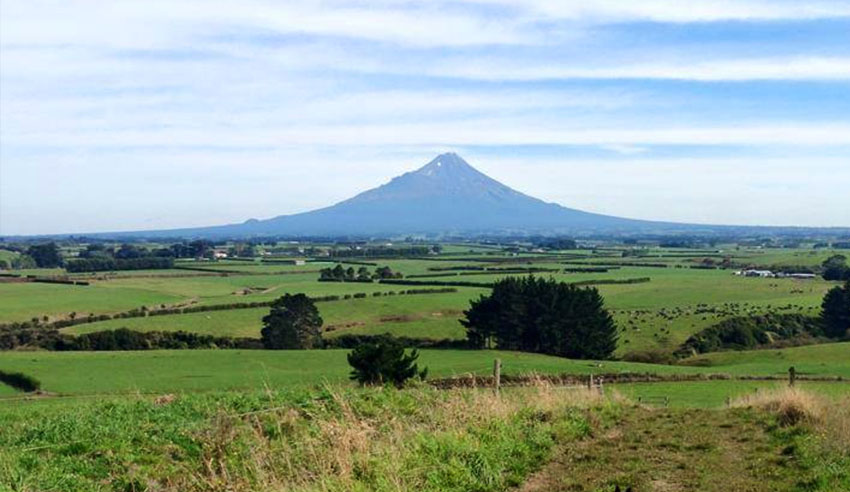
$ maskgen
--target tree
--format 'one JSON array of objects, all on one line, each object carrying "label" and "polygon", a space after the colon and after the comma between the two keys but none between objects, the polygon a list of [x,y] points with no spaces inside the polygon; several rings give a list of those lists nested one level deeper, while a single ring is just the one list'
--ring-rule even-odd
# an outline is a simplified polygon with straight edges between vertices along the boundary
[{"label": "tree", "polygon": [[582,288],[552,279],[546,280],[530,276],[523,278],[508,277],[496,283],[490,296],[482,296],[470,303],[470,309],[464,312],[466,318],[460,321],[467,329],[467,337],[471,345],[481,348],[494,345],[500,349],[543,353],[572,358],[606,359],[610,357],[616,348],[617,330],[612,317],[604,307],[604,300],[596,288]]},{"label": "tree", "polygon": [[419,356],[418,351],[414,349],[408,355],[400,341],[389,335],[384,335],[374,342],[368,342],[358,345],[347,357],[349,363],[352,367],[350,378],[357,381],[362,385],[391,384],[399,388],[403,386],[408,379],[418,376],[424,380],[427,375],[427,368],[420,371],[416,362]]},{"label": "tree", "polygon": [[62,263],[62,258],[56,243],[51,242],[43,244],[33,245],[28,248],[27,253],[35,262],[39,268],[54,268],[60,266]]},{"label": "tree", "polygon": [[313,301],[304,294],[287,294],[273,302],[269,314],[262,319],[264,326],[261,331],[261,337],[264,347],[268,349],[309,349],[320,346],[322,342],[320,330],[323,322]]},{"label": "tree", "polygon": [[139,249],[139,248],[132,244],[124,244],[115,252],[114,257],[117,259],[136,259],[144,256],[147,252]]},{"label": "tree", "polygon": [[827,336],[833,338],[841,338],[847,336],[850,331],[850,280],[848,280],[843,287],[835,287],[827,292],[823,300],[821,317],[824,323],[824,331]]},{"label": "tree", "polygon": [[823,271],[822,275],[825,280],[850,280],[850,268],[846,264],[847,257],[843,255],[833,255],[822,263]]}]

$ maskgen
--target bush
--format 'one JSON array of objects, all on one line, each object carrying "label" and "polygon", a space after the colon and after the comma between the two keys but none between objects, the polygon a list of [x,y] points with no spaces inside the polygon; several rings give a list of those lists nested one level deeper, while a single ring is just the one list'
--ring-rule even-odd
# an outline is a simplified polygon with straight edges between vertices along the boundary
[{"label": "bush", "polygon": [[42,384],[35,378],[19,372],[12,372],[0,371],[0,381],[20,391],[29,392],[33,392],[39,390]]},{"label": "bush", "polygon": [[357,381],[362,385],[386,384],[390,383],[399,388],[403,386],[407,380],[417,376],[424,380],[427,375],[427,368],[420,371],[416,362],[419,355],[417,350],[413,349],[409,354],[405,354],[405,349],[401,342],[390,336],[383,336],[375,341],[362,344],[356,347],[346,358],[353,369],[350,378]]},{"label": "bush", "polygon": [[655,364],[675,364],[676,359],[671,352],[660,349],[646,349],[648,350],[636,351],[632,351],[625,354],[622,358],[623,361],[633,362]]}]

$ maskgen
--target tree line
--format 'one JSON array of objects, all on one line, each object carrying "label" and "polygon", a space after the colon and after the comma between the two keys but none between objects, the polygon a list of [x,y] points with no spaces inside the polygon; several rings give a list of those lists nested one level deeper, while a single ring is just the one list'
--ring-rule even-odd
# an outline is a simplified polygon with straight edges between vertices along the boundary
[{"label": "tree line", "polygon": [[341,264],[337,264],[334,268],[325,268],[320,271],[319,281],[344,282],[373,282],[374,280],[397,279],[403,278],[402,272],[395,272],[388,266],[378,267],[371,273],[367,266],[361,266],[356,270],[352,267],[344,268]]}]

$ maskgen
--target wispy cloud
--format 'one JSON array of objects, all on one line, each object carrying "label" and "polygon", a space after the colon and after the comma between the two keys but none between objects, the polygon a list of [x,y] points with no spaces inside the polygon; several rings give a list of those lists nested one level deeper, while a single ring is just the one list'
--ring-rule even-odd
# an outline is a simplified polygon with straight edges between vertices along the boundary
[{"label": "wispy cloud", "polygon": [[[825,169],[850,157],[850,1],[720,0],[615,2],[604,0],[486,0],[411,2],[405,0],[345,1],[112,1],[0,0],[0,232],[47,232],[67,223],[83,224],[76,230],[113,229],[125,217],[128,224],[197,225],[296,211],[328,203],[416,165],[435,151],[454,148],[496,160],[502,151],[534,161],[539,149],[558,148],[559,156],[544,174],[510,174],[530,193],[551,185],[556,161],[569,168],[588,165],[587,155],[644,165],[647,173],[662,172],[658,147],[670,146],[663,158],[686,158],[708,149],[721,172],[747,166],[738,153],[761,154],[775,148],[794,149],[796,162],[816,161]],[[616,214],[616,200],[588,195],[578,205]],[[161,184],[163,207],[144,217],[153,182]],[[274,183],[277,197],[266,201],[250,190],[259,183]],[[116,202],[114,217],[99,224],[99,199]],[[782,180],[806,175],[806,167],[782,165]],[[84,185],[105,191],[83,199],[73,191]],[[263,179],[221,180],[236,169]],[[723,212],[730,222],[757,220],[730,209]],[[649,199],[645,205],[666,219],[667,206]],[[210,218],[210,206],[227,200],[227,212]],[[306,169],[339,185],[324,184],[293,169]],[[210,176],[179,185],[175,173],[203,176]],[[758,184],[736,181],[734,197]],[[781,196],[774,185],[754,192],[761,196]],[[601,176],[589,172],[587,190]],[[850,197],[835,198],[850,210]],[[50,190],[49,201],[33,183]],[[718,191],[705,189],[703,197],[716,197]],[[308,193],[293,184],[310,182]],[[570,205],[569,196],[549,195]]]}]

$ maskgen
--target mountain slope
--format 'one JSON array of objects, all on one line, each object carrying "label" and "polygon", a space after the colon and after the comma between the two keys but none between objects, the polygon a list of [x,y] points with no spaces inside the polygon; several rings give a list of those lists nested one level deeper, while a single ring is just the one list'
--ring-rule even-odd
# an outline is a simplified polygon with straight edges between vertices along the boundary
[{"label": "mountain slope", "polygon": [[584,212],[545,202],[514,190],[476,170],[455,153],[447,153],[438,156],[422,168],[394,178],[390,182],[332,206],[304,213],[277,217],[263,221],[254,220],[227,226],[181,231],[203,235],[373,235],[381,234],[491,232],[551,232],[608,231],[646,228],[659,223],[632,220]]}]

